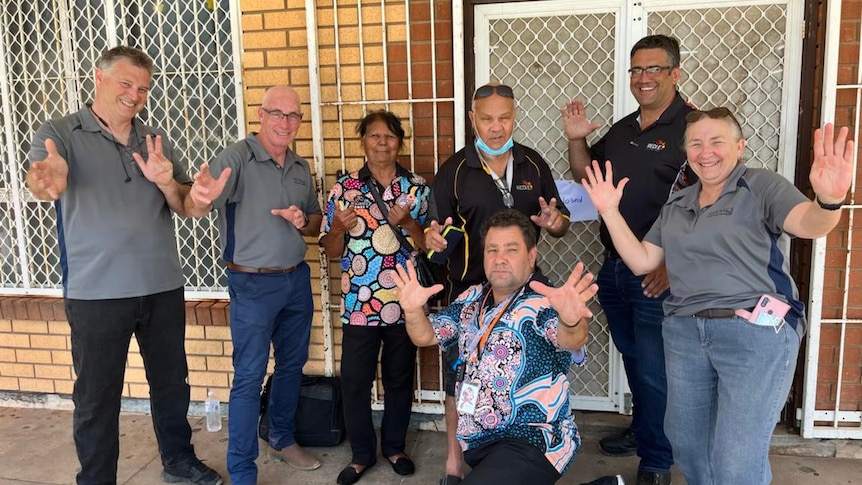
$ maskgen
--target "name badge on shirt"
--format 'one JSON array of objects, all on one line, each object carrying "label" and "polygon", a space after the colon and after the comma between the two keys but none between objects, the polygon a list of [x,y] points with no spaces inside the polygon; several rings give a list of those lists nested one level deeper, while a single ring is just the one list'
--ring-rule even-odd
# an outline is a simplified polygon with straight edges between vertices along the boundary
[{"label": "name badge on shirt", "polygon": [[456,408],[459,413],[470,415],[474,414],[478,400],[480,389],[478,383],[472,382],[462,382],[457,402]]}]

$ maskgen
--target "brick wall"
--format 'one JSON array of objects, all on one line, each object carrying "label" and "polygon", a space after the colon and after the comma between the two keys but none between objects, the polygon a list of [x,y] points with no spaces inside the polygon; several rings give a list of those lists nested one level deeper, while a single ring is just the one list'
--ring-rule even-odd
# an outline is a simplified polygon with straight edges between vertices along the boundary
[{"label": "brick wall", "polygon": [[[823,319],[862,319],[862,233],[862,228],[858,227],[859,212],[854,213],[853,237],[849,238],[851,210],[843,210],[842,218],[835,231],[828,236],[824,278]],[[841,411],[862,411],[862,323],[848,323],[844,332],[843,369],[839,377],[839,366],[841,347],[841,325],[824,323],[821,330],[821,341],[816,402],[816,409],[834,409],[837,395],[837,383],[841,381]],[[860,42],[860,16],[862,12],[862,3],[858,0],[842,0],[838,77],[838,85],[849,85],[857,83]],[[843,89],[838,91],[836,100],[835,123],[840,126],[851,126],[851,132],[859,133],[860,127],[855,126],[857,89]],[[846,272],[848,260],[850,264],[849,284],[846,288],[848,301],[844,304]],[[820,65],[818,76],[818,85],[823,72]],[[856,185],[862,184],[862,179],[857,178]]]}]

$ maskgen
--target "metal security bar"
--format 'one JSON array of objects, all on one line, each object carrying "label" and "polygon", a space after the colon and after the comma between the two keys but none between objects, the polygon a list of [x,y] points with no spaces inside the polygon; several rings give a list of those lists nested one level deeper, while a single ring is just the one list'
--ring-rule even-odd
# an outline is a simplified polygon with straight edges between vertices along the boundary
[{"label": "metal security bar", "polygon": [[[174,145],[176,155],[191,174],[244,131],[243,104],[239,73],[234,68],[239,64],[237,2],[196,0],[187,2],[56,0],[41,2],[9,0],[0,13],[0,90],[3,128],[0,152],[2,171],[0,178],[0,206],[5,214],[0,220],[0,286],[4,293],[60,295],[60,274],[53,204],[35,201],[23,186],[26,156],[33,133],[44,121],[76,111],[93,97],[94,62],[105,49],[120,44],[135,45],[149,54],[157,65],[147,109],[140,115],[144,122],[164,129]],[[218,263],[217,230],[211,219],[185,220],[176,219],[178,242],[189,297],[224,297],[226,280]]]},{"label": "metal security bar", "polygon": [[[333,121],[328,130],[320,123],[313,123],[315,146],[315,170],[327,196],[338,172],[358,170],[365,159],[353,127],[369,110],[388,109],[401,118],[407,132],[400,162],[412,171],[429,175],[436,171],[437,164],[453,152],[440,152],[443,142],[451,142],[451,127],[464,126],[463,100],[453,87],[451,73],[441,80],[435,60],[441,55],[452,60],[452,46],[446,52],[437,47],[439,43],[452,43],[458,36],[456,25],[452,33],[437,31],[441,24],[452,26],[460,23],[460,17],[454,18],[451,12],[460,10],[460,2],[427,1],[365,2],[335,0],[325,7],[327,18],[332,11],[332,25],[325,25],[315,17],[316,29],[309,32],[309,46],[316,45],[319,52],[332,52],[331,61],[327,62],[310,53],[312,66],[319,64],[320,75],[311,74],[311,99],[319,99],[320,119]],[[420,412],[441,413],[443,395],[438,386],[429,387],[428,381],[440,382],[439,366],[432,366],[436,375],[430,376],[422,357],[437,359],[420,352],[416,364],[416,373],[419,384],[413,409]],[[322,260],[322,278],[329,278],[331,293],[324,298],[324,336],[341,325],[337,313],[340,296],[339,266]],[[371,400],[375,409],[382,408],[382,397],[376,382]],[[450,134],[443,137],[440,131],[441,123],[449,126]],[[454,132],[456,143],[463,145],[463,133]],[[329,355],[326,364],[328,373],[330,362],[336,356]],[[448,18],[438,20],[440,13]]]},{"label": "metal security bar", "polygon": [[[850,202],[841,209],[847,213],[846,231],[832,231],[828,237],[815,240],[812,248],[810,317],[808,339],[805,358],[805,379],[802,409],[798,410],[802,434],[806,438],[862,439],[862,413],[858,409],[858,398],[853,395],[860,385],[858,357],[851,360],[856,345],[849,335],[862,331],[862,319],[850,301],[853,275],[858,276],[858,251],[852,251],[856,231],[854,225],[858,210],[862,208],[856,196],[857,181],[854,176],[850,191]],[[839,80],[838,74],[840,45],[839,34],[842,29],[842,2],[829,2],[827,10],[823,89],[821,114],[824,122],[836,120],[836,102],[840,93],[847,93],[853,104],[849,120],[843,118],[839,123],[849,122],[851,126],[851,138],[858,141],[862,124],[862,75],[858,67],[862,64],[862,55],[858,54],[855,60],[855,80]],[[827,249],[838,257],[830,266],[839,265],[844,267],[837,278],[833,279],[831,285],[825,282]],[[824,308],[824,290],[842,292],[839,311]],[[841,43],[859,46],[860,36],[857,28],[854,39],[841,38]],[[858,143],[853,158],[854,173],[858,173]],[[823,352],[827,348],[832,352]]]}]

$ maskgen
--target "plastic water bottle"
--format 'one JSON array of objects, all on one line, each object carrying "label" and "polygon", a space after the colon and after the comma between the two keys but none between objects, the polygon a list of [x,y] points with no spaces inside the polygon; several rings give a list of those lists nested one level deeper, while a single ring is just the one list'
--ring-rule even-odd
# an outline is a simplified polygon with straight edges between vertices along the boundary
[{"label": "plastic water bottle", "polygon": [[219,432],[222,428],[222,423],[220,411],[220,401],[215,397],[213,392],[209,390],[207,400],[205,401],[206,423],[207,430],[210,432]]}]

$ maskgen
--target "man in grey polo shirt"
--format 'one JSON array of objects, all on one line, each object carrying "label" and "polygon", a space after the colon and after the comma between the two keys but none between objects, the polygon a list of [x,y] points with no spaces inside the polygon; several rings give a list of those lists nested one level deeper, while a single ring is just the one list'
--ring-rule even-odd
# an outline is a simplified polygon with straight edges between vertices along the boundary
[{"label": "man in grey polo shirt", "polygon": [[106,52],[96,61],[94,102],[73,114],[46,122],[35,134],[28,156],[27,186],[37,199],[55,202],[66,315],[70,325],[73,363],[77,377],[74,387],[73,435],[81,468],[77,476],[77,484],[116,484],[119,438],[118,421],[125,366],[131,335],[136,335],[150,388],[152,418],[164,469],[162,477],[166,482],[221,485],[221,477],[197,458],[190,442],[191,430],[186,417],[190,399],[184,343],[185,315],[182,274],[179,263],[171,211],[182,215],[191,180],[175,159],[165,132],[145,125],[135,116],[145,107],[154,65],[146,54],[131,47],[117,47]]},{"label": "man in grey polo shirt", "polygon": [[[258,448],[256,429],[260,403],[259,394],[268,363],[270,343],[274,349],[275,367],[269,410],[269,455],[301,470],[313,470],[321,465],[319,460],[303,450],[294,440],[294,417],[297,404],[302,369],[307,359],[313,310],[309,266],[303,261],[307,248],[303,237],[316,237],[320,230],[322,215],[308,163],[290,149],[302,119],[299,96],[291,87],[276,86],[267,90],[259,109],[260,131],[226,148],[209,167],[204,166],[196,177],[186,207],[190,215],[201,216],[216,208],[219,213],[222,255],[228,269],[234,376],[229,405],[229,437],[227,463],[232,485],[256,484]],[[223,179],[229,173],[225,186],[210,175],[210,171]]]}]

